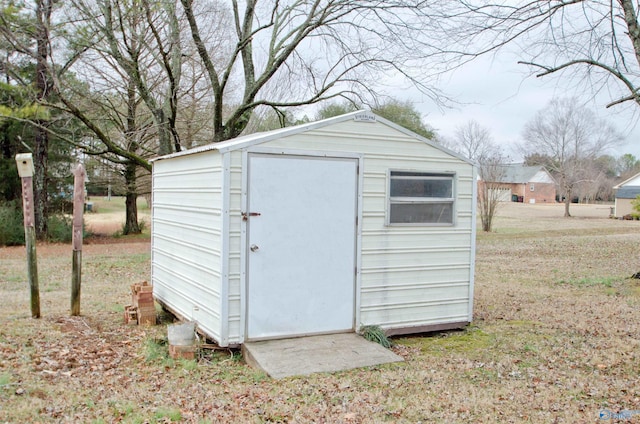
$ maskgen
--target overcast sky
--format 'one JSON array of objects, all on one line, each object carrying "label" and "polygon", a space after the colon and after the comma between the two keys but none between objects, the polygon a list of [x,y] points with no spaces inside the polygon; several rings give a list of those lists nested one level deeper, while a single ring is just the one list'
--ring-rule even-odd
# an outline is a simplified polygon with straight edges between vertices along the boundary
[{"label": "overcast sky", "polygon": [[640,159],[640,107],[630,102],[626,105],[605,109],[606,104],[611,100],[605,92],[593,98],[593,94],[589,87],[574,88],[576,82],[552,75],[541,78],[527,75],[528,69],[523,65],[518,65],[516,57],[505,55],[497,58],[485,57],[466,65],[443,80],[440,88],[464,104],[451,109],[439,110],[430,100],[417,97],[410,97],[427,122],[436,129],[441,136],[453,138],[456,127],[473,119],[490,130],[495,141],[505,147],[505,153],[515,160],[521,160],[520,155],[509,148],[515,144],[522,142],[522,131],[526,123],[555,96],[560,97],[571,97],[578,96],[591,109],[601,117],[610,121],[625,137],[625,144],[610,152],[614,157],[630,152]]}]

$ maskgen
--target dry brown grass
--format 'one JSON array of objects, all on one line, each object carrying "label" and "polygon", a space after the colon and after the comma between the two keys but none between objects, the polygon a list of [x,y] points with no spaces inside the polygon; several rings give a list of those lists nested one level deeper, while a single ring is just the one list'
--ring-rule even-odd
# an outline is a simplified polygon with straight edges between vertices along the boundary
[{"label": "dry brown grass", "polygon": [[346,423],[409,422],[500,422],[599,422],[599,410],[640,410],[639,344],[640,338],[640,280],[627,278],[640,269],[638,250],[640,243],[640,222],[611,220],[608,207],[573,205],[574,218],[563,219],[561,205],[506,205],[499,211],[494,234],[478,234],[474,325],[464,331],[397,339],[396,351],[406,357],[406,363],[273,382],[228,354],[208,355],[196,363],[167,360],[166,347],[156,342],[165,335],[162,327],[127,327],[122,324],[122,306],[127,303],[129,284],[149,278],[148,243],[89,245],[84,248],[82,318],[68,318],[71,251],[69,246],[38,246],[43,318],[35,321],[29,317],[23,248],[0,248],[0,320],[0,422],[250,422],[341,422]]},{"label": "dry brown grass", "polygon": [[[87,212],[84,216],[85,225],[88,231],[94,234],[111,236],[122,231],[125,220],[124,210],[125,206],[125,198],[114,196],[110,199],[99,197],[93,197],[88,200],[93,203],[92,207],[95,212]],[[143,197],[139,197],[137,202],[138,214],[138,220],[143,226],[147,227],[150,222],[150,209]]]}]

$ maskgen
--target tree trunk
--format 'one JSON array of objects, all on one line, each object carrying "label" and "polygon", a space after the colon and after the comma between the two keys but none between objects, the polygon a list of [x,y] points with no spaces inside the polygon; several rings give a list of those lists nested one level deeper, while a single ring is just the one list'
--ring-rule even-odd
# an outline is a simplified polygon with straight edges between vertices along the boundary
[{"label": "tree trunk", "polygon": [[172,144],[172,140],[169,122],[165,113],[161,108],[159,108],[152,112],[155,119],[155,123],[157,127],[159,144],[158,151],[158,155],[162,156],[168,154],[173,153]]},{"label": "tree trunk", "polygon": [[[125,166],[124,174],[126,187],[126,199],[125,204],[126,210],[125,225],[123,231],[123,235],[132,234],[139,234],[141,231],[138,221],[137,206],[137,179],[136,172],[137,166],[133,161],[128,161]],[[127,120],[125,132],[125,136],[127,143],[127,150],[134,153],[138,150],[136,118],[137,101],[136,86],[134,79],[130,78],[128,82],[127,91]],[[162,131],[160,131],[161,138],[162,140]]]},{"label": "tree trunk", "polygon": [[47,175],[48,165],[48,134],[42,129],[36,127],[35,132],[34,159],[35,168],[34,179],[34,202],[35,224],[36,235],[37,239],[42,240],[46,238],[48,230],[47,222],[48,214],[48,202],[47,195],[48,179]]},{"label": "tree trunk", "polygon": [[[45,120],[36,120],[34,147],[34,163],[35,167],[34,182],[34,204],[36,237],[41,240],[47,237],[48,200],[47,196],[48,190],[48,158],[49,140],[48,133],[45,128],[47,124]],[[50,0],[38,0],[36,8],[37,27],[36,32],[37,52],[35,85],[37,101],[47,99],[50,84],[48,76],[47,61],[49,54],[49,25],[52,5]]]},{"label": "tree trunk", "polygon": [[9,132],[7,127],[8,126],[4,125],[0,127],[0,131],[3,135],[2,136],[2,140],[0,141],[1,145],[0,151],[2,152],[2,158],[7,159],[11,159],[13,155],[11,148],[11,141],[9,137]]},{"label": "tree trunk", "polygon": [[564,217],[571,217],[570,211],[569,211],[571,200],[571,193],[569,192],[567,192],[564,202]]},{"label": "tree trunk", "polygon": [[126,209],[126,214],[125,225],[123,231],[123,235],[134,234],[141,234],[141,229],[138,222],[137,205],[137,187],[136,164],[132,163],[128,163],[125,168],[126,194],[126,199],[125,203]]}]

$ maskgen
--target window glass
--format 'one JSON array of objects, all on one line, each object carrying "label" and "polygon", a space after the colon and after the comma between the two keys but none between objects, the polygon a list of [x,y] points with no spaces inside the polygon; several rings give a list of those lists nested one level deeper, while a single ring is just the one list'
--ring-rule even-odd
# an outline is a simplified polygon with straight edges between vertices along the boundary
[{"label": "window glass", "polygon": [[389,212],[388,223],[393,224],[453,224],[454,214],[454,178],[453,174],[425,173],[402,171],[391,171],[389,186]]},{"label": "window glass", "polygon": [[423,177],[391,177],[391,197],[427,197],[452,198],[452,178],[442,179],[426,179]]},{"label": "window glass", "polygon": [[453,205],[450,203],[430,203],[426,204],[414,203],[407,204],[397,203],[392,203],[390,211],[390,219],[392,223],[442,223],[449,224],[453,222]]}]

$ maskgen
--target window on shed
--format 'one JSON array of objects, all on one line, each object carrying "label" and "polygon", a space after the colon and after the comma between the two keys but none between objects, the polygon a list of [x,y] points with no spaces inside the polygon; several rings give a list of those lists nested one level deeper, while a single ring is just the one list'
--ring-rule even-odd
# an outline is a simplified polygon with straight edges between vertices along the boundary
[{"label": "window on shed", "polygon": [[454,174],[396,171],[390,171],[389,198],[389,214],[388,218],[389,224],[453,224],[454,206]]},{"label": "window on shed", "polygon": [[531,192],[535,191],[535,186],[534,184],[530,184],[530,190]]}]

